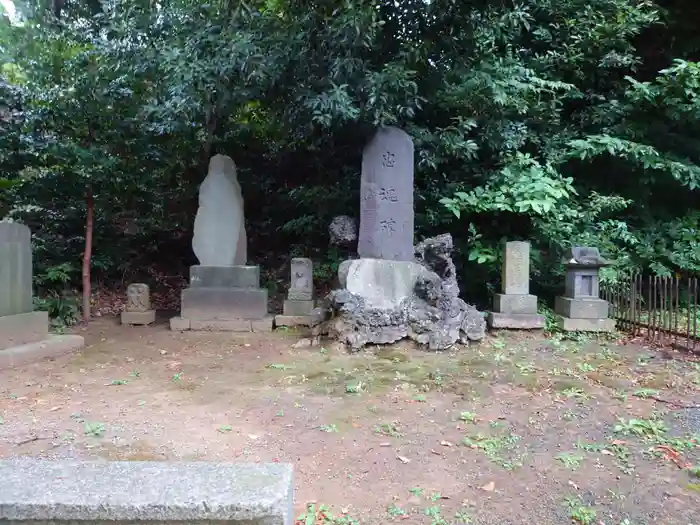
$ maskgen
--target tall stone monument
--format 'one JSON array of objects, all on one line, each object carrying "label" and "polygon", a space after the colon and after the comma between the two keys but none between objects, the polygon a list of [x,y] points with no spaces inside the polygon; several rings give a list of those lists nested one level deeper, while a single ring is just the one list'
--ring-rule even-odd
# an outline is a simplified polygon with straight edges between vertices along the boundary
[{"label": "tall stone monument", "polygon": [[48,335],[49,322],[47,311],[33,311],[32,288],[32,265],[31,234],[28,227],[21,224],[0,221],[0,368],[9,367],[46,357],[52,357],[84,347],[84,337],[72,335]]},{"label": "tall stone monument", "polygon": [[201,265],[190,267],[190,286],[181,293],[181,316],[170,319],[171,330],[250,331],[272,331],[273,318],[268,313],[267,306],[268,294],[266,289],[259,288],[260,270],[258,266],[247,265],[247,245],[244,218],[244,204],[234,162],[229,156],[215,155],[210,161],[208,175],[200,186],[199,207],[194,224],[193,250]]},{"label": "tall stone monument", "polygon": [[530,246],[529,242],[512,241],[506,243],[502,271],[502,294],[495,294],[493,311],[489,312],[487,320],[489,327],[499,329],[542,329],[545,325],[545,317],[537,314],[537,296],[529,294],[529,280]]},{"label": "tall stone monument", "polygon": [[147,325],[155,322],[155,310],[151,309],[150,304],[150,290],[147,284],[139,283],[135,283],[128,286],[127,291],[127,303],[125,309],[121,315],[121,323],[131,325]]},{"label": "tall stone monument", "polygon": [[602,258],[597,248],[591,247],[575,247],[570,249],[563,259],[566,270],[565,294],[555,298],[555,311],[558,315],[557,321],[562,330],[569,331],[611,332],[615,330],[615,321],[609,318],[609,303],[599,298],[599,270],[610,262]]},{"label": "tall stone monument", "polygon": [[311,259],[305,258],[294,258],[291,262],[291,282],[287,297],[283,305],[283,314],[275,317],[275,326],[313,326],[321,321],[321,317],[314,311],[315,307],[313,280],[313,263]]},{"label": "tall stone monument", "polygon": [[360,195],[360,224],[358,244],[358,253],[360,257],[398,261],[413,261],[414,211],[413,187],[414,181],[414,148],[412,140],[404,131],[393,127],[381,128],[366,147],[363,153]]},{"label": "tall stone monument", "polygon": [[414,180],[414,147],[411,139],[403,130],[390,127],[380,129],[366,147],[363,154],[360,195],[360,225],[358,243],[359,259],[344,261],[337,270],[340,288],[330,293],[328,303],[334,314],[330,333],[356,351],[368,343],[383,344],[392,343],[407,337],[434,350],[445,350],[459,341],[465,342],[483,338],[485,326],[484,315],[460,299],[454,265],[451,258],[453,243],[450,235],[444,235],[423,241],[415,246],[413,242],[414,214],[413,184]]}]

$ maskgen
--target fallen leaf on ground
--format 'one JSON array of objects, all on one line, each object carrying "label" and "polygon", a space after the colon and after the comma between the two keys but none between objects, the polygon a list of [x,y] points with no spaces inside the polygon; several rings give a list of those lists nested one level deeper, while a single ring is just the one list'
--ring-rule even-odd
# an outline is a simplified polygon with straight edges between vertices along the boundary
[{"label": "fallen leaf on ground", "polygon": [[492,481],[485,485],[480,488],[483,490],[489,492],[493,492],[495,488],[495,482]]}]

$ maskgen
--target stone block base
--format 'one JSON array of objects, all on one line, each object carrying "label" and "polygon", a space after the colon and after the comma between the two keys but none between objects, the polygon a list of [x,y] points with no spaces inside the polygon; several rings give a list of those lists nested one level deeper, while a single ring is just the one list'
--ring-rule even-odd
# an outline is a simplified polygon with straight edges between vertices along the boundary
[{"label": "stone block base", "polygon": [[567,331],[601,332],[611,332],[615,331],[615,320],[607,318],[605,319],[574,319],[561,316],[557,316],[557,324],[562,330]]},{"label": "stone block base", "polygon": [[231,266],[227,267],[213,266],[205,266],[198,265],[190,267],[190,286],[194,288],[244,288],[259,289],[260,271],[259,266]]},{"label": "stone block base", "polygon": [[487,319],[487,323],[490,328],[497,329],[543,329],[545,326],[545,317],[537,314],[516,314],[496,312],[488,312]]},{"label": "stone block base", "polygon": [[170,320],[170,327],[171,331],[185,331],[190,329],[191,324],[189,319],[180,317],[172,317]]},{"label": "stone block base", "polygon": [[315,307],[315,302],[312,300],[297,300],[285,299],[283,306],[283,316],[303,316],[310,315],[312,311]]},{"label": "stone block base", "polygon": [[15,458],[0,461],[0,493],[2,497],[0,508],[0,524],[70,524],[115,525],[136,524],[263,525],[292,525],[294,521],[294,493],[293,467],[289,464],[192,462],[45,460],[30,458]]},{"label": "stone block base", "polygon": [[268,293],[267,289],[237,288],[223,288],[191,287],[182,291],[181,302],[181,316],[193,320],[201,320],[205,321],[214,320],[258,319],[267,316],[267,309]]},{"label": "stone block base", "polygon": [[44,311],[37,311],[0,317],[0,349],[27,344],[44,340],[48,335],[48,328],[49,324],[48,313]]},{"label": "stone block base", "polygon": [[51,335],[41,341],[10,347],[0,351],[0,369],[8,368],[51,357],[55,357],[75,351],[83,348],[85,344],[83,336],[74,335]]},{"label": "stone block base", "polygon": [[560,296],[555,298],[555,312],[565,318],[578,319],[604,319],[608,317],[609,313],[609,303],[603,300],[593,298],[589,299],[577,298],[572,298]]},{"label": "stone block base", "polygon": [[170,319],[170,327],[172,331],[185,331],[189,330],[194,331],[227,332],[271,332],[273,328],[274,316],[266,316],[259,319],[190,319],[182,317],[174,317]]},{"label": "stone block base", "polygon": [[505,314],[537,314],[537,296],[528,294],[496,294],[494,297],[494,306],[493,311]]},{"label": "stone block base", "polygon": [[151,324],[155,322],[156,314],[155,310],[148,310],[141,312],[133,312],[125,311],[121,313],[121,324],[134,325],[146,325]]}]

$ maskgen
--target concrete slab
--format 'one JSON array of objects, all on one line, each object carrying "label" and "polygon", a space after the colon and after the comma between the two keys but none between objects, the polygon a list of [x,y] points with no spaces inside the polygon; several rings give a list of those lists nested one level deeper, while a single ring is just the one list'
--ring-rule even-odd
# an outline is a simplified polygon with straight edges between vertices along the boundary
[{"label": "concrete slab", "polygon": [[557,316],[557,323],[560,328],[566,331],[602,332],[614,332],[616,323],[614,319],[573,319],[561,316]]},{"label": "concrete slab", "polygon": [[293,483],[292,466],[287,464],[219,463],[209,462],[97,461],[78,461],[72,460],[50,461],[27,458],[0,461],[0,523],[44,525],[55,523],[120,525],[144,523],[166,525],[193,523],[201,525],[293,525]]},{"label": "concrete slab", "polygon": [[[79,350],[85,346],[84,337],[76,335],[52,335],[41,341],[10,347],[0,351],[0,369],[18,366],[46,358],[55,357]],[[3,494],[0,489],[0,496]]]},{"label": "concrete slab", "polygon": [[170,327],[171,331],[185,331],[190,329],[191,323],[189,319],[177,316],[170,319]]},{"label": "concrete slab", "polygon": [[545,320],[544,316],[536,314],[512,314],[496,312],[488,312],[487,321],[489,328],[498,329],[545,329]]}]

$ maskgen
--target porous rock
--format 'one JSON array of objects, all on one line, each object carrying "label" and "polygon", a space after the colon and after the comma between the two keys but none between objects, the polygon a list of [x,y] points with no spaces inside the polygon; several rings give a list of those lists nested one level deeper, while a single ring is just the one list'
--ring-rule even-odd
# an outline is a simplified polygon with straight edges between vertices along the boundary
[{"label": "porous rock", "polygon": [[361,259],[344,262],[339,270],[339,278],[342,288],[332,291],[327,298],[327,303],[333,314],[329,328],[332,335],[355,351],[368,344],[388,344],[407,337],[434,350],[446,350],[458,342],[479,341],[485,336],[486,325],[483,313],[460,299],[455,267],[451,257],[453,246],[451,235],[446,234],[427,239],[415,246],[415,261],[392,261],[380,259]]},{"label": "porous rock", "polygon": [[358,236],[356,219],[346,215],[340,215],[333,218],[329,226],[330,244],[338,246],[349,246],[357,243]]}]

